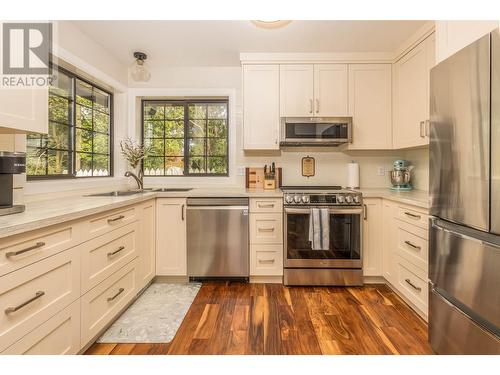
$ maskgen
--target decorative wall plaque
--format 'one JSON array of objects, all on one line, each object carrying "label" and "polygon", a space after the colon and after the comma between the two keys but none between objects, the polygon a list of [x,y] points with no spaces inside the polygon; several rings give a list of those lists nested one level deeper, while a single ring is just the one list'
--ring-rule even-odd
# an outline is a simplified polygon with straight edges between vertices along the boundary
[{"label": "decorative wall plaque", "polygon": [[302,158],[302,176],[309,177],[314,176],[315,174],[315,160],[313,157],[307,156]]}]

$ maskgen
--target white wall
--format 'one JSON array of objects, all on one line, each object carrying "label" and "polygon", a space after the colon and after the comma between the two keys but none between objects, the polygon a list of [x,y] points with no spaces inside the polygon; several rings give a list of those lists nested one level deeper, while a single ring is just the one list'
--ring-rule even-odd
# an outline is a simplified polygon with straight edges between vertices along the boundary
[{"label": "white wall", "polygon": [[[151,96],[184,95],[188,96],[189,92],[201,92],[205,95],[212,95],[216,96],[225,91],[235,93],[235,103],[231,104],[230,113],[234,110],[234,122],[230,128],[230,134],[235,132],[235,154],[230,156],[232,178],[211,178],[213,179],[186,177],[160,177],[146,178],[145,184],[194,185],[205,185],[218,184],[222,181],[232,185],[244,186],[245,175],[234,175],[238,167],[257,166],[263,166],[274,161],[278,167],[283,167],[284,183],[289,185],[296,184],[327,185],[335,184],[346,185],[346,173],[347,163],[355,159],[360,165],[360,183],[362,187],[385,187],[390,186],[389,175],[381,176],[377,175],[378,167],[383,167],[387,170],[392,168],[393,161],[404,157],[404,151],[351,151],[344,152],[338,151],[311,149],[300,149],[272,152],[244,152],[242,148],[243,141],[242,124],[242,114],[241,67],[191,67],[187,68],[151,68],[152,79],[147,83],[137,83],[129,80],[129,86],[137,89],[130,89],[129,103],[135,103],[136,108],[129,114],[130,128],[130,133],[140,134],[140,126],[136,100],[136,96]],[[301,158],[307,155],[315,157],[316,161],[316,176],[309,178],[301,177]]]}]

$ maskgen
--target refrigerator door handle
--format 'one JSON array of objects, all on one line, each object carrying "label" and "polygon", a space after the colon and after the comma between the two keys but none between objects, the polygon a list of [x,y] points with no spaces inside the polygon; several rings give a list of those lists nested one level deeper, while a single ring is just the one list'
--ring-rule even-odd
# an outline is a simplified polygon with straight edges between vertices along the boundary
[{"label": "refrigerator door handle", "polygon": [[495,244],[491,242],[470,236],[466,234],[458,232],[448,228],[443,227],[438,224],[436,219],[432,219],[432,227],[444,232],[449,233],[460,238],[478,243],[482,245],[492,246],[496,248],[500,249],[500,245]]}]

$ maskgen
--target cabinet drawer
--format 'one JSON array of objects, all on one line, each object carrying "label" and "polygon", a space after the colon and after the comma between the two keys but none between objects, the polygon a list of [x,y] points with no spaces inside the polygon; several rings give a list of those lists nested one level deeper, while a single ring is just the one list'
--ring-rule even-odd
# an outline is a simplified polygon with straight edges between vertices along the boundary
[{"label": "cabinet drawer", "polygon": [[428,307],[428,284],[426,274],[415,266],[410,263],[400,256],[396,256],[397,258],[396,264],[397,284],[396,286],[400,292],[412,302],[418,308],[427,315]]},{"label": "cabinet drawer", "polygon": [[282,213],[263,213],[261,214],[250,214],[250,244],[280,244],[283,242],[282,219]]},{"label": "cabinet drawer", "polygon": [[278,198],[250,198],[250,212],[260,213],[271,212],[282,212],[283,205],[282,203],[282,199]]},{"label": "cabinet drawer", "polygon": [[134,259],[103,282],[81,297],[81,345],[82,347],[94,338],[107,324],[112,321],[115,317],[137,293],[137,259]]},{"label": "cabinet drawer", "polygon": [[85,236],[86,240],[97,237],[110,231],[136,221],[138,220],[137,212],[135,207],[128,206],[117,210],[109,211],[105,215],[93,216],[86,221]]},{"label": "cabinet drawer", "polygon": [[138,222],[134,222],[110,232],[78,246],[82,259],[81,279],[82,293],[85,293],[135,258],[138,254]]},{"label": "cabinet drawer", "polygon": [[428,267],[428,247],[427,232],[423,229],[414,226],[398,220],[397,227],[397,251],[399,255],[407,260],[427,273]]},{"label": "cabinet drawer", "polygon": [[29,333],[7,349],[1,353],[11,355],[16,354],[39,355],[52,355],[77,354],[81,348],[80,343],[80,301],[75,301],[69,306]]},{"label": "cabinet drawer", "polygon": [[78,223],[66,223],[62,225],[55,226],[13,236],[0,240],[0,276],[4,275],[70,248],[78,244],[81,240],[81,225]]},{"label": "cabinet drawer", "polygon": [[413,224],[422,228],[427,229],[428,227],[428,220],[429,218],[427,214],[417,210],[403,206],[398,206],[396,212],[396,218],[408,223]]},{"label": "cabinet drawer", "polygon": [[0,278],[0,351],[6,348],[77,299],[80,295],[80,257],[76,248],[72,248]]},{"label": "cabinet drawer", "polygon": [[279,276],[283,275],[283,245],[250,245],[250,276]]}]

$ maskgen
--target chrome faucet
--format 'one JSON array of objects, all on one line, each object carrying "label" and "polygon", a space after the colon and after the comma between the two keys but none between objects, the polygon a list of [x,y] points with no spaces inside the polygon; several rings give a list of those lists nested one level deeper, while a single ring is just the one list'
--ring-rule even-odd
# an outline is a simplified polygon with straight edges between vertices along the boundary
[{"label": "chrome faucet", "polygon": [[139,191],[140,190],[143,190],[143,186],[142,173],[140,173],[138,174],[142,177],[139,177],[135,174],[129,171],[126,171],[125,173],[125,177],[133,177],[135,180],[138,186]]}]

